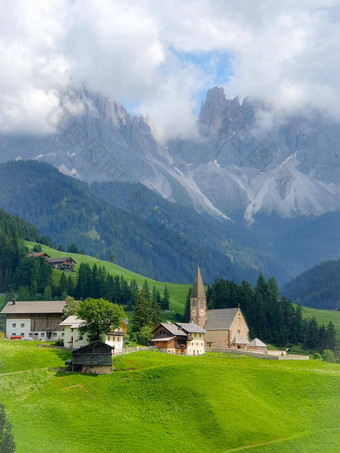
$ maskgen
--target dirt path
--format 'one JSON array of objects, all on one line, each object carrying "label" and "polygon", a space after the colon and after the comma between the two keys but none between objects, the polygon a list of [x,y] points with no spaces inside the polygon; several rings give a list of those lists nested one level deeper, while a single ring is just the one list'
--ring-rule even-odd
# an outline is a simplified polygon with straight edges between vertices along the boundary
[{"label": "dirt path", "polygon": [[43,370],[54,369],[50,367],[42,367],[44,368],[39,368],[27,370],[17,371],[16,372],[0,373],[0,377],[5,376],[13,375],[18,374],[30,372],[39,370]]},{"label": "dirt path", "polygon": [[295,439],[309,435],[315,434],[319,432],[332,431],[340,430],[340,426],[336,428],[331,428],[315,432],[316,431],[309,431],[298,433],[294,435],[285,438],[281,438],[270,441],[251,444],[240,447],[235,448],[222,451],[224,452],[222,453],[229,453],[242,451],[262,446],[270,445],[272,444],[279,443]]}]

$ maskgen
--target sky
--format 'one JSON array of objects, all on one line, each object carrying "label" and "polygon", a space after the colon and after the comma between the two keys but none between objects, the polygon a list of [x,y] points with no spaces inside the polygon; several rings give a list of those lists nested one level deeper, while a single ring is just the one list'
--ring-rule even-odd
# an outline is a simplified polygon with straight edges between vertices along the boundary
[{"label": "sky", "polygon": [[295,114],[307,114],[314,109],[320,110],[325,117],[335,120],[340,119],[340,0],[67,0],[0,0],[0,131],[15,134],[21,133],[42,134],[53,132],[46,121],[46,116],[58,103],[58,92],[65,87],[84,84],[122,103],[131,113],[144,115],[152,127],[156,137],[163,142],[170,139],[190,137],[196,130],[196,117],[207,90],[214,86],[222,86],[228,98],[238,96],[262,101],[271,111],[258,111],[258,121],[265,127],[271,127],[274,123]]}]

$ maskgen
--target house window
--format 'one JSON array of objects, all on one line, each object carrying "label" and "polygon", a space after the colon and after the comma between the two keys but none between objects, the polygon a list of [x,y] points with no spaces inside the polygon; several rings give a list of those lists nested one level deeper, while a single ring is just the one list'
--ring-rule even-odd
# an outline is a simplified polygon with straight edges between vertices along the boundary
[{"label": "house window", "polygon": [[64,337],[64,332],[63,333],[62,331],[61,336]]},{"label": "house window", "polygon": [[33,333],[31,331],[29,334],[29,337],[33,337]]},{"label": "house window", "polygon": [[21,323],[21,328],[24,328],[25,327],[25,323]]},{"label": "house window", "polygon": [[44,337],[45,335],[46,334],[42,332],[41,335],[41,337]]},{"label": "house window", "polygon": [[54,332],[53,335],[53,337],[56,337],[57,336],[57,332]]},{"label": "house window", "polygon": [[16,327],[16,323],[12,323],[12,328],[15,328]]},{"label": "house window", "polygon": [[21,336],[24,337],[26,335],[23,333],[21,333]]},{"label": "house window", "polygon": [[12,336],[16,336],[16,333],[12,333]]}]

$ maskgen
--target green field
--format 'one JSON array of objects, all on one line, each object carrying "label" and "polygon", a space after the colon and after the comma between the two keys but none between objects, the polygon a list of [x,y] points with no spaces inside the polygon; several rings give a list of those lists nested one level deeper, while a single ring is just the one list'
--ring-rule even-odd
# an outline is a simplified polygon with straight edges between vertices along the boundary
[{"label": "green field", "polygon": [[221,452],[240,451],[263,452],[340,452],[340,365],[319,362],[269,361],[240,356],[210,354],[200,357],[185,357],[165,355],[158,352],[141,352],[114,359],[115,372],[111,375],[93,376],[66,372],[59,369],[69,352],[38,346],[34,343],[1,340],[0,345],[0,402],[4,404],[11,423],[18,453],[61,452],[120,452],[124,453],[153,452]]}]

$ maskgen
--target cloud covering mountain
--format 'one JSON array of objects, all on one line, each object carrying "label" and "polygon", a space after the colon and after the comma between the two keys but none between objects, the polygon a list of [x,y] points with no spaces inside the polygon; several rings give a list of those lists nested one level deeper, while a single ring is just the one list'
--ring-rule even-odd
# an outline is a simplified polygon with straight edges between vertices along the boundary
[{"label": "cloud covering mountain", "polygon": [[[46,115],[58,105],[59,91],[70,85],[77,87],[86,82],[90,88],[112,97],[127,105],[129,110],[145,116],[158,140],[193,137],[197,131],[193,110],[197,111],[204,92],[215,84],[223,86],[228,98],[239,97],[262,101],[256,113],[257,124],[261,130],[279,126],[285,123],[289,117],[309,113],[316,107],[327,118],[338,118],[340,106],[339,78],[340,6],[337,0],[286,1],[282,2],[242,0],[237,2],[208,0],[168,0],[160,2],[156,0],[103,0],[99,3],[92,0],[64,0],[36,1],[2,0],[0,4],[0,56],[2,67],[0,78],[0,131],[10,133],[51,134],[55,132],[46,121]],[[270,109],[259,108],[264,104],[271,105]]]}]

